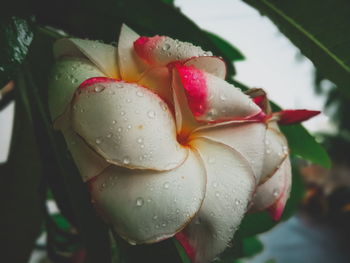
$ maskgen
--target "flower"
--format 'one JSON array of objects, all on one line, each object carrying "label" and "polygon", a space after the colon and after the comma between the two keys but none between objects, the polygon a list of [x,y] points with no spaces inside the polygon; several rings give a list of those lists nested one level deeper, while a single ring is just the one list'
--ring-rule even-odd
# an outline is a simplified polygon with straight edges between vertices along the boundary
[{"label": "flower", "polygon": [[70,38],[58,40],[54,47],[54,54],[57,60],[49,85],[49,106],[54,126],[62,132],[83,180],[87,183],[97,210],[119,235],[132,244],[151,243],[175,236],[183,246],[193,262],[208,262],[225,249],[249,207],[253,210],[268,209],[275,220],[280,217],[289,194],[291,179],[291,173],[287,142],[277,125],[278,120],[287,124],[307,119],[318,112],[306,111],[284,111],[272,114],[264,91],[257,89],[249,90],[246,94],[224,80],[226,72],[224,61],[199,47],[164,36],[142,37],[123,24],[117,47],[94,41]]}]

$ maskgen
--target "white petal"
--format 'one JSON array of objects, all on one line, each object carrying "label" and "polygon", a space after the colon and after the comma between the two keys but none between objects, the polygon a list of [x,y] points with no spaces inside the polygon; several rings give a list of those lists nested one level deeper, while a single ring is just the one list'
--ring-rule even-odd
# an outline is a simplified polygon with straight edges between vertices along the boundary
[{"label": "white petal", "polygon": [[102,172],[106,168],[111,164],[105,161],[102,157],[95,153],[70,127],[69,128],[63,129],[62,132],[65,138],[68,148],[71,153],[75,163],[81,175],[84,182],[88,181]]},{"label": "white petal", "polygon": [[196,253],[194,262],[202,263],[209,262],[226,248],[234,233],[237,229],[245,213],[255,187],[255,179],[249,165],[239,153],[224,145],[203,139],[197,139],[191,143],[199,152],[204,162],[207,173],[207,192],[203,204],[196,217],[183,231],[188,240],[189,244],[193,247]]},{"label": "white petal", "polygon": [[119,71],[117,61],[117,51],[116,47],[95,41],[81,39],[75,38],[65,38],[57,41],[54,46],[54,54],[56,58],[66,56],[85,57],[92,61],[104,74],[110,77],[115,78],[119,78]]},{"label": "white petal", "polygon": [[185,160],[188,152],[187,148],[183,147],[177,142],[175,125],[173,117],[167,105],[155,94],[146,88],[130,83],[114,81],[94,83],[93,85],[80,88],[74,101],[73,111],[72,116],[73,128],[89,145],[109,162],[115,164],[131,168],[163,170],[168,170],[178,166]]},{"label": "white petal", "polygon": [[80,84],[87,79],[93,77],[100,77],[105,75],[99,70],[91,63],[86,59],[82,58],[66,57],[58,60],[55,65],[53,69],[52,74],[49,80],[49,93],[48,97],[49,101],[49,107],[51,115],[52,120],[54,120],[58,117],[63,114],[67,106],[73,98],[74,93]]},{"label": "white petal", "polygon": [[170,105],[174,104],[173,103],[171,85],[171,75],[167,67],[157,67],[151,69],[144,73],[140,80],[137,81],[138,84],[147,88],[151,90],[158,95]]},{"label": "white petal", "polygon": [[145,36],[138,38],[134,45],[137,55],[150,65],[155,66],[164,66],[172,62],[181,60],[185,60],[189,59],[193,57],[204,56],[212,56],[212,53],[203,51],[200,47],[194,46],[193,44],[186,42],[182,42],[178,40],[168,37],[164,36],[144,37]]},{"label": "white petal", "polygon": [[132,244],[151,243],[159,241],[172,236],[179,231],[194,217],[201,205],[205,194],[206,180],[206,176],[205,171],[200,158],[191,152],[182,166],[170,171],[163,172],[132,170],[112,165],[95,180],[90,182],[90,189],[92,196],[97,208],[108,222],[113,225],[117,233]]},{"label": "white petal", "polygon": [[144,70],[145,72],[146,65],[139,59],[134,50],[134,43],[139,37],[139,35],[127,26],[124,23],[121,28],[118,44],[118,58],[121,76],[123,80],[130,81],[134,81],[138,80]]},{"label": "white petal", "polygon": [[257,190],[252,202],[252,206],[250,208],[251,211],[259,211],[264,210],[272,206],[279,201],[282,202],[276,207],[277,211],[271,211],[277,214],[276,218],[280,216],[283,210],[285,204],[289,196],[291,184],[291,168],[288,156],[271,178],[257,188]]},{"label": "white petal", "polygon": [[287,158],[289,152],[288,147],[287,141],[285,137],[279,130],[268,128],[266,133],[265,142],[265,154],[261,182],[262,183],[272,176],[280,166],[283,161]]},{"label": "white petal", "polygon": [[226,145],[239,152],[248,162],[252,168],[254,172],[257,182],[259,182],[262,171],[264,156],[265,147],[264,140],[266,132],[266,128],[264,124],[258,123],[245,123],[241,124],[230,124],[226,126],[216,127],[209,129],[204,129],[200,130],[192,135],[192,137],[197,138],[206,138],[218,142],[222,143]]},{"label": "white petal", "polygon": [[225,79],[226,73],[227,72],[226,65],[225,61],[221,58],[220,57],[208,56],[202,56],[200,57],[194,57],[185,62],[184,65],[189,66],[193,66],[197,68],[198,69],[202,70],[215,76],[222,79]]}]

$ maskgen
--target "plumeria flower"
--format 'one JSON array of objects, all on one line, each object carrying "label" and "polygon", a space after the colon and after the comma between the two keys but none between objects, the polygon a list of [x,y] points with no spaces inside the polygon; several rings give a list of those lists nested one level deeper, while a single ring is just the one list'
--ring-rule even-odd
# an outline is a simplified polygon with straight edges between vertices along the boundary
[{"label": "plumeria flower", "polygon": [[246,93],[225,81],[226,69],[224,61],[199,47],[164,36],[142,37],[123,24],[117,47],[94,41],[73,38],[61,39],[55,43],[54,52],[57,61],[49,85],[49,105],[54,126],[62,132],[83,179],[87,184],[97,210],[122,238],[133,244],[153,243],[175,236],[182,245],[193,262],[208,262],[225,249],[248,209],[253,210],[268,209],[275,220],[280,217],[289,194],[291,178],[287,141],[278,128],[277,121],[291,123],[306,119],[317,113],[308,111],[284,111],[272,114],[263,90],[251,90]]}]

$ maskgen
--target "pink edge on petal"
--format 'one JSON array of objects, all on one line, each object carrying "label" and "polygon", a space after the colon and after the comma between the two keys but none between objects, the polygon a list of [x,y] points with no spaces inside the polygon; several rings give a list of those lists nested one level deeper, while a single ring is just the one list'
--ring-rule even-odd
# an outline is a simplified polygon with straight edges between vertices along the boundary
[{"label": "pink edge on petal", "polygon": [[321,112],[319,111],[307,110],[303,109],[301,110],[283,110],[273,114],[276,115],[280,118],[279,119],[278,123],[282,125],[288,125],[302,122],[307,120],[319,114]]},{"label": "pink edge on petal", "polygon": [[267,209],[271,217],[274,221],[279,221],[283,213],[285,207],[286,201],[285,194],[283,193],[277,201]]},{"label": "pink edge on petal", "polygon": [[208,107],[207,103],[208,99],[207,100],[208,94],[208,88],[206,83],[206,79],[204,73],[200,70],[192,66],[185,66],[178,63],[175,66],[178,72],[185,91],[189,107],[193,114],[197,117],[202,115],[206,112]]},{"label": "pink edge on petal", "polygon": [[180,243],[180,245],[184,248],[185,252],[191,261],[194,262],[195,260],[196,251],[195,250],[190,244],[187,237],[183,231],[181,231],[175,235],[176,240]]},{"label": "pink edge on petal", "polygon": [[85,89],[93,85],[104,82],[114,82],[119,81],[119,80],[111,78],[105,77],[93,77],[88,79],[87,79],[80,84],[78,88],[80,90]]},{"label": "pink edge on petal", "polygon": [[154,52],[159,42],[163,40],[166,37],[157,35],[153,37],[148,37],[142,36],[137,39],[134,43],[134,48],[137,55],[142,59],[148,63],[151,64],[155,62],[154,57],[153,59]]}]

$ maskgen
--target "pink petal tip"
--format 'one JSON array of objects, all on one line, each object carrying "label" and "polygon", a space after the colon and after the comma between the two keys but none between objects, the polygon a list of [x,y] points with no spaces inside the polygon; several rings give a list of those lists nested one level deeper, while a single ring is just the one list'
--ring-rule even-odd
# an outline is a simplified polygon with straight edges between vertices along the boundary
[{"label": "pink petal tip", "polygon": [[279,120],[278,123],[282,125],[288,125],[302,122],[307,120],[321,113],[320,112],[320,111],[307,110],[303,109],[301,110],[283,110],[279,112],[275,113],[275,115],[279,116]]}]

